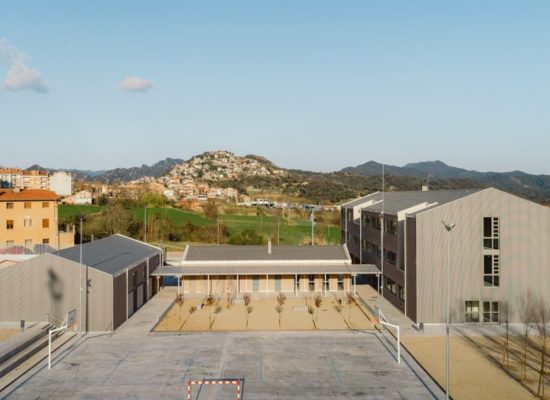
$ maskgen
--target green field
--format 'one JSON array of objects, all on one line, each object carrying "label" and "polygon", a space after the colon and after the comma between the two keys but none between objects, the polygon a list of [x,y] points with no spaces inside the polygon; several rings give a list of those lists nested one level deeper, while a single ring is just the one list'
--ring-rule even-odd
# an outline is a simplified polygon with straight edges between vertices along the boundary
[{"label": "green field", "polygon": [[85,215],[100,213],[104,207],[103,206],[89,205],[60,205],[58,209],[59,215],[59,219],[62,219],[74,216]]},{"label": "green field", "polygon": [[[227,215],[222,214],[219,219],[228,226],[229,231],[232,235],[250,228],[266,238],[271,238],[275,244],[299,244],[305,241],[309,241],[311,237],[311,224],[309,220],[303,219],[285,219],[272,216],[251,216],[231,214]],[[172,208],[147,208],[148,221],[152,215],[169,219],[174,225],[183,226],[189,221],[197,226],[205,226],[217,223],[199,214]],[[86,215],[100,213],[104,207],[100,206],[79,206],[63,205],[59,207],[59,219],[78,215]],[[321,233],[328,243],[340,243],[340,227],[336,225],[316,224],[315,231]],[[144,208],[132,208],[128,210],[137,221],[144,222]]]},{"label": "green field", "polygon": [[[147,211],[148,220],[153,215],[170,220],[175,225],[185,225],[189,221],[195,225],[200,226],[205,226],[214,223],[214,222],[198,214],[173,208],[148,208]],[[129,210],[133,217],[143,223],[145,216],[145,212],[144,208],[131,208]]]}]

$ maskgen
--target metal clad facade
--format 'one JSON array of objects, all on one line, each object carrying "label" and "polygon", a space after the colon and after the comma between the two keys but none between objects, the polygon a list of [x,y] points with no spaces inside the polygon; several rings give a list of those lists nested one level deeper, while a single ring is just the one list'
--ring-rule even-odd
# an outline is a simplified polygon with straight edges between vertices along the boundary
[{"label": "metal clad facade", "polygon": [[[449,237],[441,221],[456,223],[451,240],[451,317],[453,322],[463,322],[465,314],[465,301],[496,301],[508,299],[513,309],[512,320],[518,322],[518,310],[523,296],[529,291],[545,297],[546,301],[550,303],[550,209],[493,188],[490,188],[461,199],[418,214],[416,223],[417,241],[416,250],[418,322],[443,322],[445,318],[445,303],[447,243]],[[500,268],[500,285],[496,287],[485,287],[483,280],[483,217],[498,217],[500,229],[500,247],[499,252]]]}]

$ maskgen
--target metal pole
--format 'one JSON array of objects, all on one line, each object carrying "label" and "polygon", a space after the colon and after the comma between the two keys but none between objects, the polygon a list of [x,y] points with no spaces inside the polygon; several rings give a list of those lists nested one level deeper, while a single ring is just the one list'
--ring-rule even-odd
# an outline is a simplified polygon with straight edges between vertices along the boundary
[{"label": "metal pole", "polygon": [[144,211],[144,242],[147,242],[147,206],[145,206]]},{"label": "metal pole", "polygon": [[217,223],[217,243],[219,246],[220,242],[220,219],[219,210],[218,208]]},{"label": "metal pole", "polygon": [[450,318],[450,251],[451,231],[449,230],[448,238],[447,255],[447,280],[446,313],[446,399],[449,399],[449,378],[450,374],[449,367],[449,348],[450,334],[449,330]]},{"label": "metal pole", "polygon": [[81,215],[80,220],[80,232],[79,259],[80,263],[79,270],[79,285],[80,289],[79,294],[79,333],[82,334],[82,320],[83,322],[82,313],[82,294],[83,290],[82,285],[82,270],[83,264],[82,266],[83,261],[82,250],[83,221],[83,217]]},{"label": "metal pole", "polygon": [[450,272],[451,265],[450,256],[451,237],[452,231],[456,224],[452,223],[447,223],[443,220],[442,222],[448,232],[447,247],[447,274],[446,278],[447,282],[446,305],[446,339],[445,343],[446,355],[446,399],[449,399],[450,375],[450,354],[449,350],[450,334]]}]

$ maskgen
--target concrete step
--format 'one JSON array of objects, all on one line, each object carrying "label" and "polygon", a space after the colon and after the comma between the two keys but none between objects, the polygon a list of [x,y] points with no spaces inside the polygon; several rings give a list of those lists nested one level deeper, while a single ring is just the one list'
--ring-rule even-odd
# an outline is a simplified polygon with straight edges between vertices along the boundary
[{"label": "concrete step", "polygon": [[[46,329],[43,329],[39,332],[30,340],[26,342],[26,346],[21,348],[21,346],[18,347],[19,350],[14,355],[12,351],[11,357],[4,360],[0,365],[0,379],[5,375],[30,358],[39,351],[48,346],[48,331],[51,326],[47,326]],[[59,332],[52,335],[52,341],[56,339],[61,332]]]},{"label": "concrete step", "polygon": [[46,322],[40,322],[34,324],[22,332],[1,342],[0,343],[0,366],[25,348],[29,346],[35,341],[47,334],[50,325]]},{"label": "concrete step", "polygon": [[[48,357],[47,340],[46,343],[46,347],[41,349],[32,356],[0,378],[0,397],[2,392],[2,391],[42,361]],[[62,334],[52,341],[52,358],[56,351],[79,335],[72,332],[67,332]]]}]

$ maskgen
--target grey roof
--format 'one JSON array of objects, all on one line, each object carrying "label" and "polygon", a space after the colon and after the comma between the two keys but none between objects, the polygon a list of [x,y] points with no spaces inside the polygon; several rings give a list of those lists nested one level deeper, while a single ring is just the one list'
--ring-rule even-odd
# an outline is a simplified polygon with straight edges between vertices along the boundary
[{"label": "grey roof", "polygon": [[[155,247],[139,241],[117,234],[106,238],[83,244],[82,247],[82,262],[89,267],[114,275],[121,271],[134,266],[138,263],[157,254],[161,254],[161,249]],[[80,247],[79,245],[59,251],[54,254],[78,263],[80,262]]]},{"label": "grey roof", "polygon": [[160,266],[151,274],[155,276],[194,276],[217,275],[282,275],[305,274],[377,274],[381,273],[376,266],[369,264],[266,264],[258,265],[250,264],[242,264],[238,265],[188,266]]},{"label": "grey roof", "polygon": [[[363,210],[378,212],[384,211],[385,213],[394,214],[412,207],[425,203],[438,203],[430,207],[431,208],[465,197],[483,190],[484,189],[462,189],[458,190],[440,190],[418,191],[383,192],[379,192],[357,200],[355,205],[359,205],[369,200],[381,201],[375,204],[360,208]],[[417,212],[425,211],[425,208]],[[414,211],[410,214],[416,214]]]},{"label": "grey roof", "polygon": [[347,255],[342,245],[314,246],[283,246],[273,245],[271,254],[268,254],[268,245],[256,246],[222,246],[189,246],[184,256],[184,262],[203,261],[280,261],[325,260],[348,260]]},{"label": "grey roof", "polygon": [[360,205],[370,200],[377,200],[378,198],[378,194],[381,192],[375,192],[370,194],[353,200],[343,204],[340,206],[346,208],[351,207],[355,207]]}]

